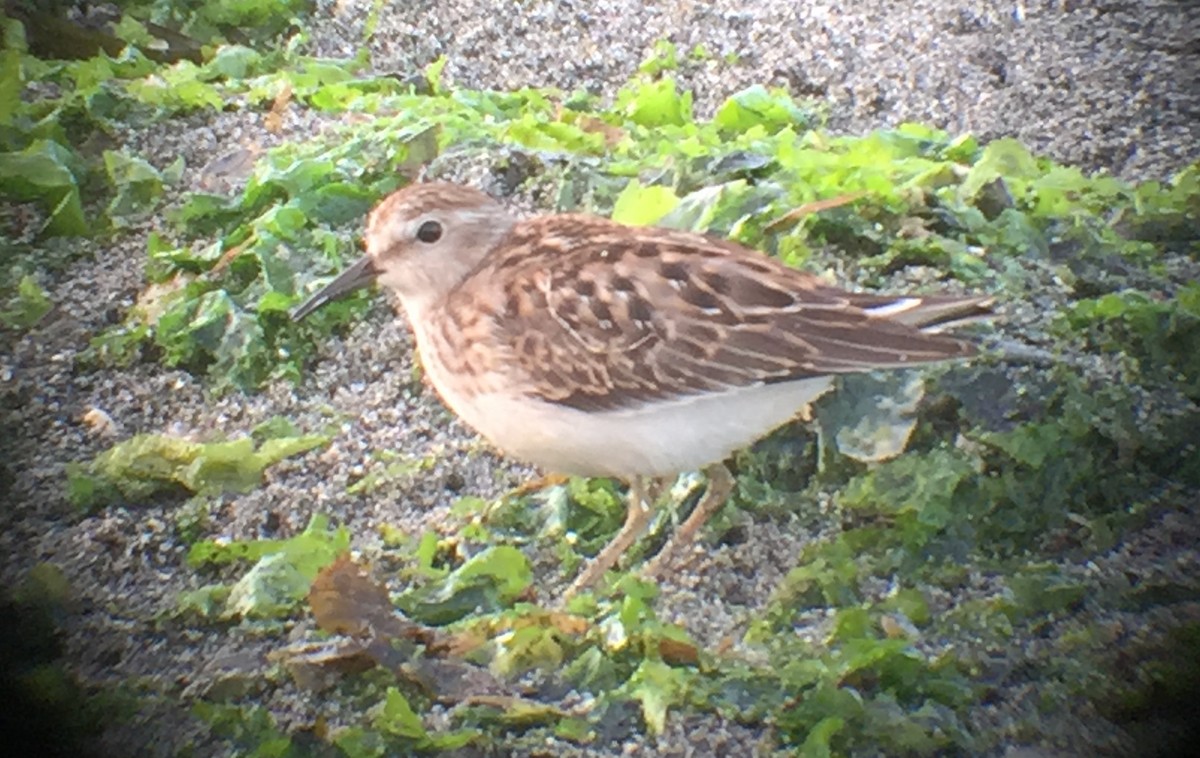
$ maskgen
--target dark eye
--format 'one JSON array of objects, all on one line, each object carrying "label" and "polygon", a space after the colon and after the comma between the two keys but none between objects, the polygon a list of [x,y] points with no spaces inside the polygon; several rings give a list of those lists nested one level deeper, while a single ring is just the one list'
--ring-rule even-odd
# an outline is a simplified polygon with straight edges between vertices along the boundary
[{"label": "dark eye", "polygon": [[439,222],[431,220],[423,223],[419,228],[416,235],[419,240],[426,243],[433,243],[439,240],[443,233],[443,227]]}]

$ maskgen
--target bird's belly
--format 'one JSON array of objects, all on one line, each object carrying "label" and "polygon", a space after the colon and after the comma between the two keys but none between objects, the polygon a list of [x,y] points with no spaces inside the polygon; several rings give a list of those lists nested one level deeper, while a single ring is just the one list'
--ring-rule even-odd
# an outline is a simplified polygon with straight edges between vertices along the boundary
[{"label": "bird's belly", "polygon": [[535,465],[549,472],[624,478],[635,476],[667,476],[695,470],[727,458],[732,452],[745,447],[792,418],[831,386],[831,378],[823,377],[694,397],[617,411],[587,412],[530,398],[500,393],[479,394],[473,397],[445,398],[461,418],[507,455]]}]

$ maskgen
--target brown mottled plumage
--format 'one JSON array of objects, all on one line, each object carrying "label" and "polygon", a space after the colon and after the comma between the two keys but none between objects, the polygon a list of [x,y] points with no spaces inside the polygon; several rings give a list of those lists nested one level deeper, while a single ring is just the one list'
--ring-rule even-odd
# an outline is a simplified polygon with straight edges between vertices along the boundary
[{"label": "brown mottled plumage", "polygon": [[[486,194],[455,184],[433,183],[409,186],[388,197],[369,215],[366,255],[294,312],[297,320],[346,291],[374,280],[396,293],[412,327],[429,380],[452,410],[505,453],[556,472],[619,477],[634,481],[709,467],[714,498],[729,482],[712,466],[796,415],[830,386],[831,375],[965,358],[976,353],[972,344],[940,333],[943,329],[988,316],[991,297],[893,296],[847,292],[733,242],[677,230],[631,227],[584,214],[547,215],[519,221]],[[576,584],[595,582],[635,538],[646,521],[641,488],[635,486],[626,528]],[[680,531],[690,537],[700,525],[689,521]]]}]

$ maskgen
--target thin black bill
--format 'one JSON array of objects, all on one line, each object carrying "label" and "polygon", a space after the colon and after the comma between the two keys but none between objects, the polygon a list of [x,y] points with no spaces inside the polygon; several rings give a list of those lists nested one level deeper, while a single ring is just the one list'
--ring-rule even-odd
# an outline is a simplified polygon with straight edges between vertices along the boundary
[{"label": "thin black bill", "polygon": [[370,256],[364,255],[307,300],[293,309],[290,314],[293,321],[298,322],[327,304],[344,296],[355,290],[372,284],[378,273]]}]

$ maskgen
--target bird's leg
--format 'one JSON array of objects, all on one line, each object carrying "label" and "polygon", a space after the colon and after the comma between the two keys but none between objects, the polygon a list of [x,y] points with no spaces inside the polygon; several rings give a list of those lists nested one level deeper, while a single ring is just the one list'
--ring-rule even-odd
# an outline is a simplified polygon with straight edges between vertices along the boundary
[{"label": "bird's leg", "polygon": [[674,533],[655,557],[647,563],[641,574],[647,578],[653,578],[671,559],[673,555],[692,545],[699,530],[718,509],[726,502],[734,487],[734,480],[728,469],[721,462],[708,467],[705,471],[708,482],[704,493],[689,516]]},{"label": "bird's leg", "polygon": [[607,571],[614,567],[622,556],[642,534],[651,520],[651,507],[653,503],[647,500],[648,481],[642,477],[635,477],[630,483],[628,495],[626,520],[621,529],[601,552],[597,554],[566,591],[564,597],[568,599],[598,583]]}]

